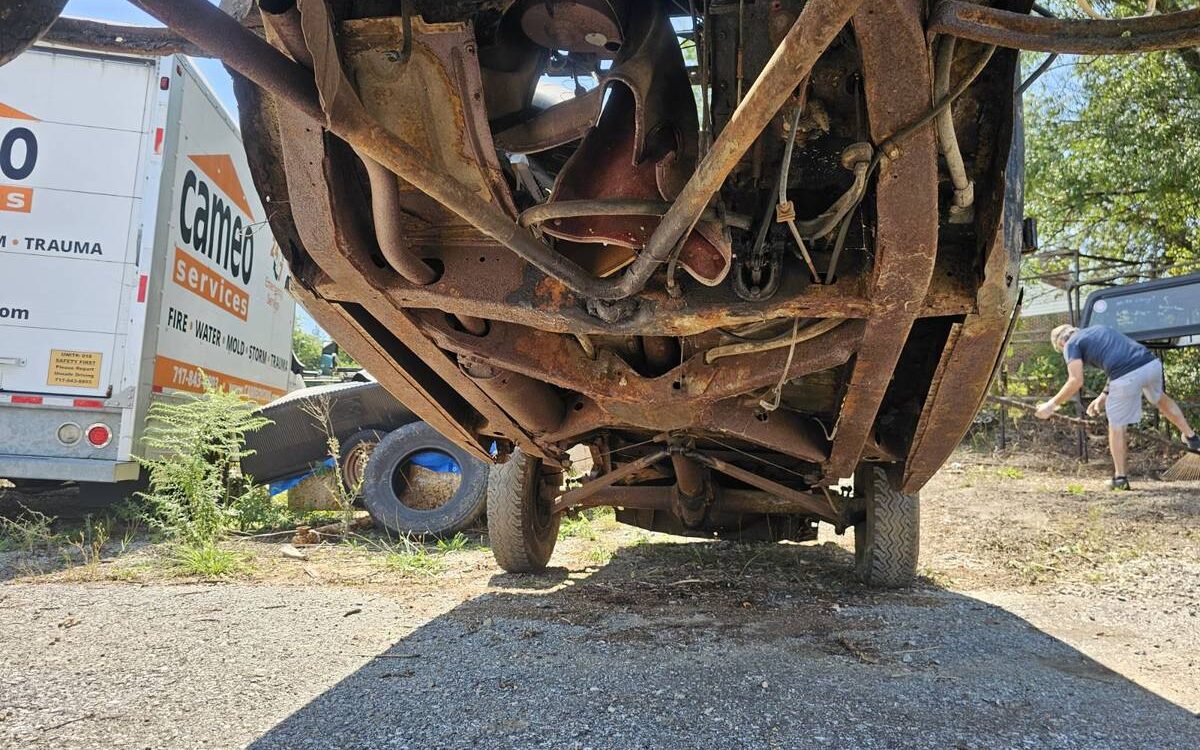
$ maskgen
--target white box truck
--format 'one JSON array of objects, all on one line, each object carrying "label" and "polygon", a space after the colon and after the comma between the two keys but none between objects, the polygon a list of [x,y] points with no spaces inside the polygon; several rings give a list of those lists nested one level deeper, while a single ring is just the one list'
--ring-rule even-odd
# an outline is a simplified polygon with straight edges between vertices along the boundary
[{"label": "white box truck", "polygon": [[122,481],[137,478],[140,437],[150,401],[176,392],[200,392],[205,376],[263,403],[285,393],[293,381],[291,343],[295,306],[285,290],[288,270],[270,232],[246,162],[238,129],[187,58],[176,56],[153,60],[36,46],[0,69],[0,477],[20,484],[26,480]]}]

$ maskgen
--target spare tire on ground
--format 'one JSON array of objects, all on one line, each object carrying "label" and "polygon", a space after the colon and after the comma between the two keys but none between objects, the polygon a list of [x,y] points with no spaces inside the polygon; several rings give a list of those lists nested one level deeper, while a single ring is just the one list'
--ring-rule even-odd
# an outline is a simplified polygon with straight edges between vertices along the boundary
[{"label": "spare tire on ground", "polygon": [[362,495],[364,504],[375,522],[397,534],[446,535],[465,529],[475,522],[485,509],[489,466],[449,441],[424,422],[414,422],[385,435],[371,453],[365,469]]},{"label": "spare tire on ground", "polygon": [[357,499],[365,482],[365,472],[370,456],[387,432],[383,430],[369,429],[357,432],[348,438],[340,442],[340,453],[339,460],[342,482],[348,493]]}]

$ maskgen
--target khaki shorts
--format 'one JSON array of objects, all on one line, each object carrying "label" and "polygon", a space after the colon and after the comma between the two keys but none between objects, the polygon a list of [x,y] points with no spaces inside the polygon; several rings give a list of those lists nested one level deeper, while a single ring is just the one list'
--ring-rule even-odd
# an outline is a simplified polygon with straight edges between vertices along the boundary
[{"label": "khaki shorts", "polygon": [[1115,426],[1124,426],[1139,423],[1142,417],[1142,395],[1154,405],[1163,395],[1163,370],[1161,361],[1155,360],[1121,377],[1109,382],[1109,393],[1105,406],[1108,423]]}]

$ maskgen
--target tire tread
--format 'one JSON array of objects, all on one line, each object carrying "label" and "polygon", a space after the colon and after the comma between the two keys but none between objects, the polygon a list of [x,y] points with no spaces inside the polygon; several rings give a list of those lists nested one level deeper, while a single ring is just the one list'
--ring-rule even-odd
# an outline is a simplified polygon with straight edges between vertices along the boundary
[{"label": "tire tread", "polygon": [[548,540],[534,539],[531,514],[535,512],[531,498],[538,490],[540,461],[516,450],[508,461],[491,467],[487,497],[487,514],[489,541],[497,564],[506,571],[512,573],[525,573],[539,571],[547,566],[557,536],[558,522],[551,523],[552,534]]},{"label": "tire tread", "polygon": [[909,585],[916,574],[919,551],[920,504],[918,494],[906,494],[892,487],[881,467],[870,467],[861,475],[871,483],[867,493],[867,520],[855,528],[857,574],[862,581],[871,586],[883,588],[897,588]]}]

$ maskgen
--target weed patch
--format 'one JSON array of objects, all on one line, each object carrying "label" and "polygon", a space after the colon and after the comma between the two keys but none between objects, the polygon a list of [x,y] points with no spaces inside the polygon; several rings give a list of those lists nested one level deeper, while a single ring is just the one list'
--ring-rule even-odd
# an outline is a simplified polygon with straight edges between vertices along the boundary
[{"label": "weed patch", "polygon": [[12,518],[0,517],[0,551],[19,551],[27,555],[37,551],[49,549],[56,545],[59,540],[50,529],[55,519],[43,513],[22,506],[22,513]]},{"label": "weed patch", "polygon": [[390,569],[407,577],[431,577],[443,571],[444,565],[439,555],[430,554],[426,548],[417,544],[409,546],[399,547],[388,553],[385,559],[385,563]]},{"label": "weed patch", "polygon": [[1024,472],[1017,467],[1005,466],[997,469],[997,475],[1005,479],[1016,480],[1024,479],[1025,475]]},{"label": "weed patch", "polygon": [[464,551],[470,547],[471,542],[462,532],[458,532],[452,537],[448,539],[439,539],[436,543],[436,548],[439,553],[446,554]]},{"label": "weed patch", "polygon": [[235,552],[221,548],[213,542],[194,545],[181,545],[172,550],[171,559],[174,568],[179,574],[212,578],[223,577],[247,571],[245,559]]},{"label": "weed patch", "polygon": [[218,537],[231,527],[236,526],[241,506],[261,508],[265,489],[240,475],[240,460],[252,454],[244,445],[245,434],[271,423],[257,413],[257,404],[237,394],[226,391],[206,379],[203,393],[171,402],[161,401],[151,405],[144,441],[146,449],[157,457],[137,459],[149,474],[150,490],[140,495],[150,507],[149,522],[169,538],[196,549],[211,548]]}]

